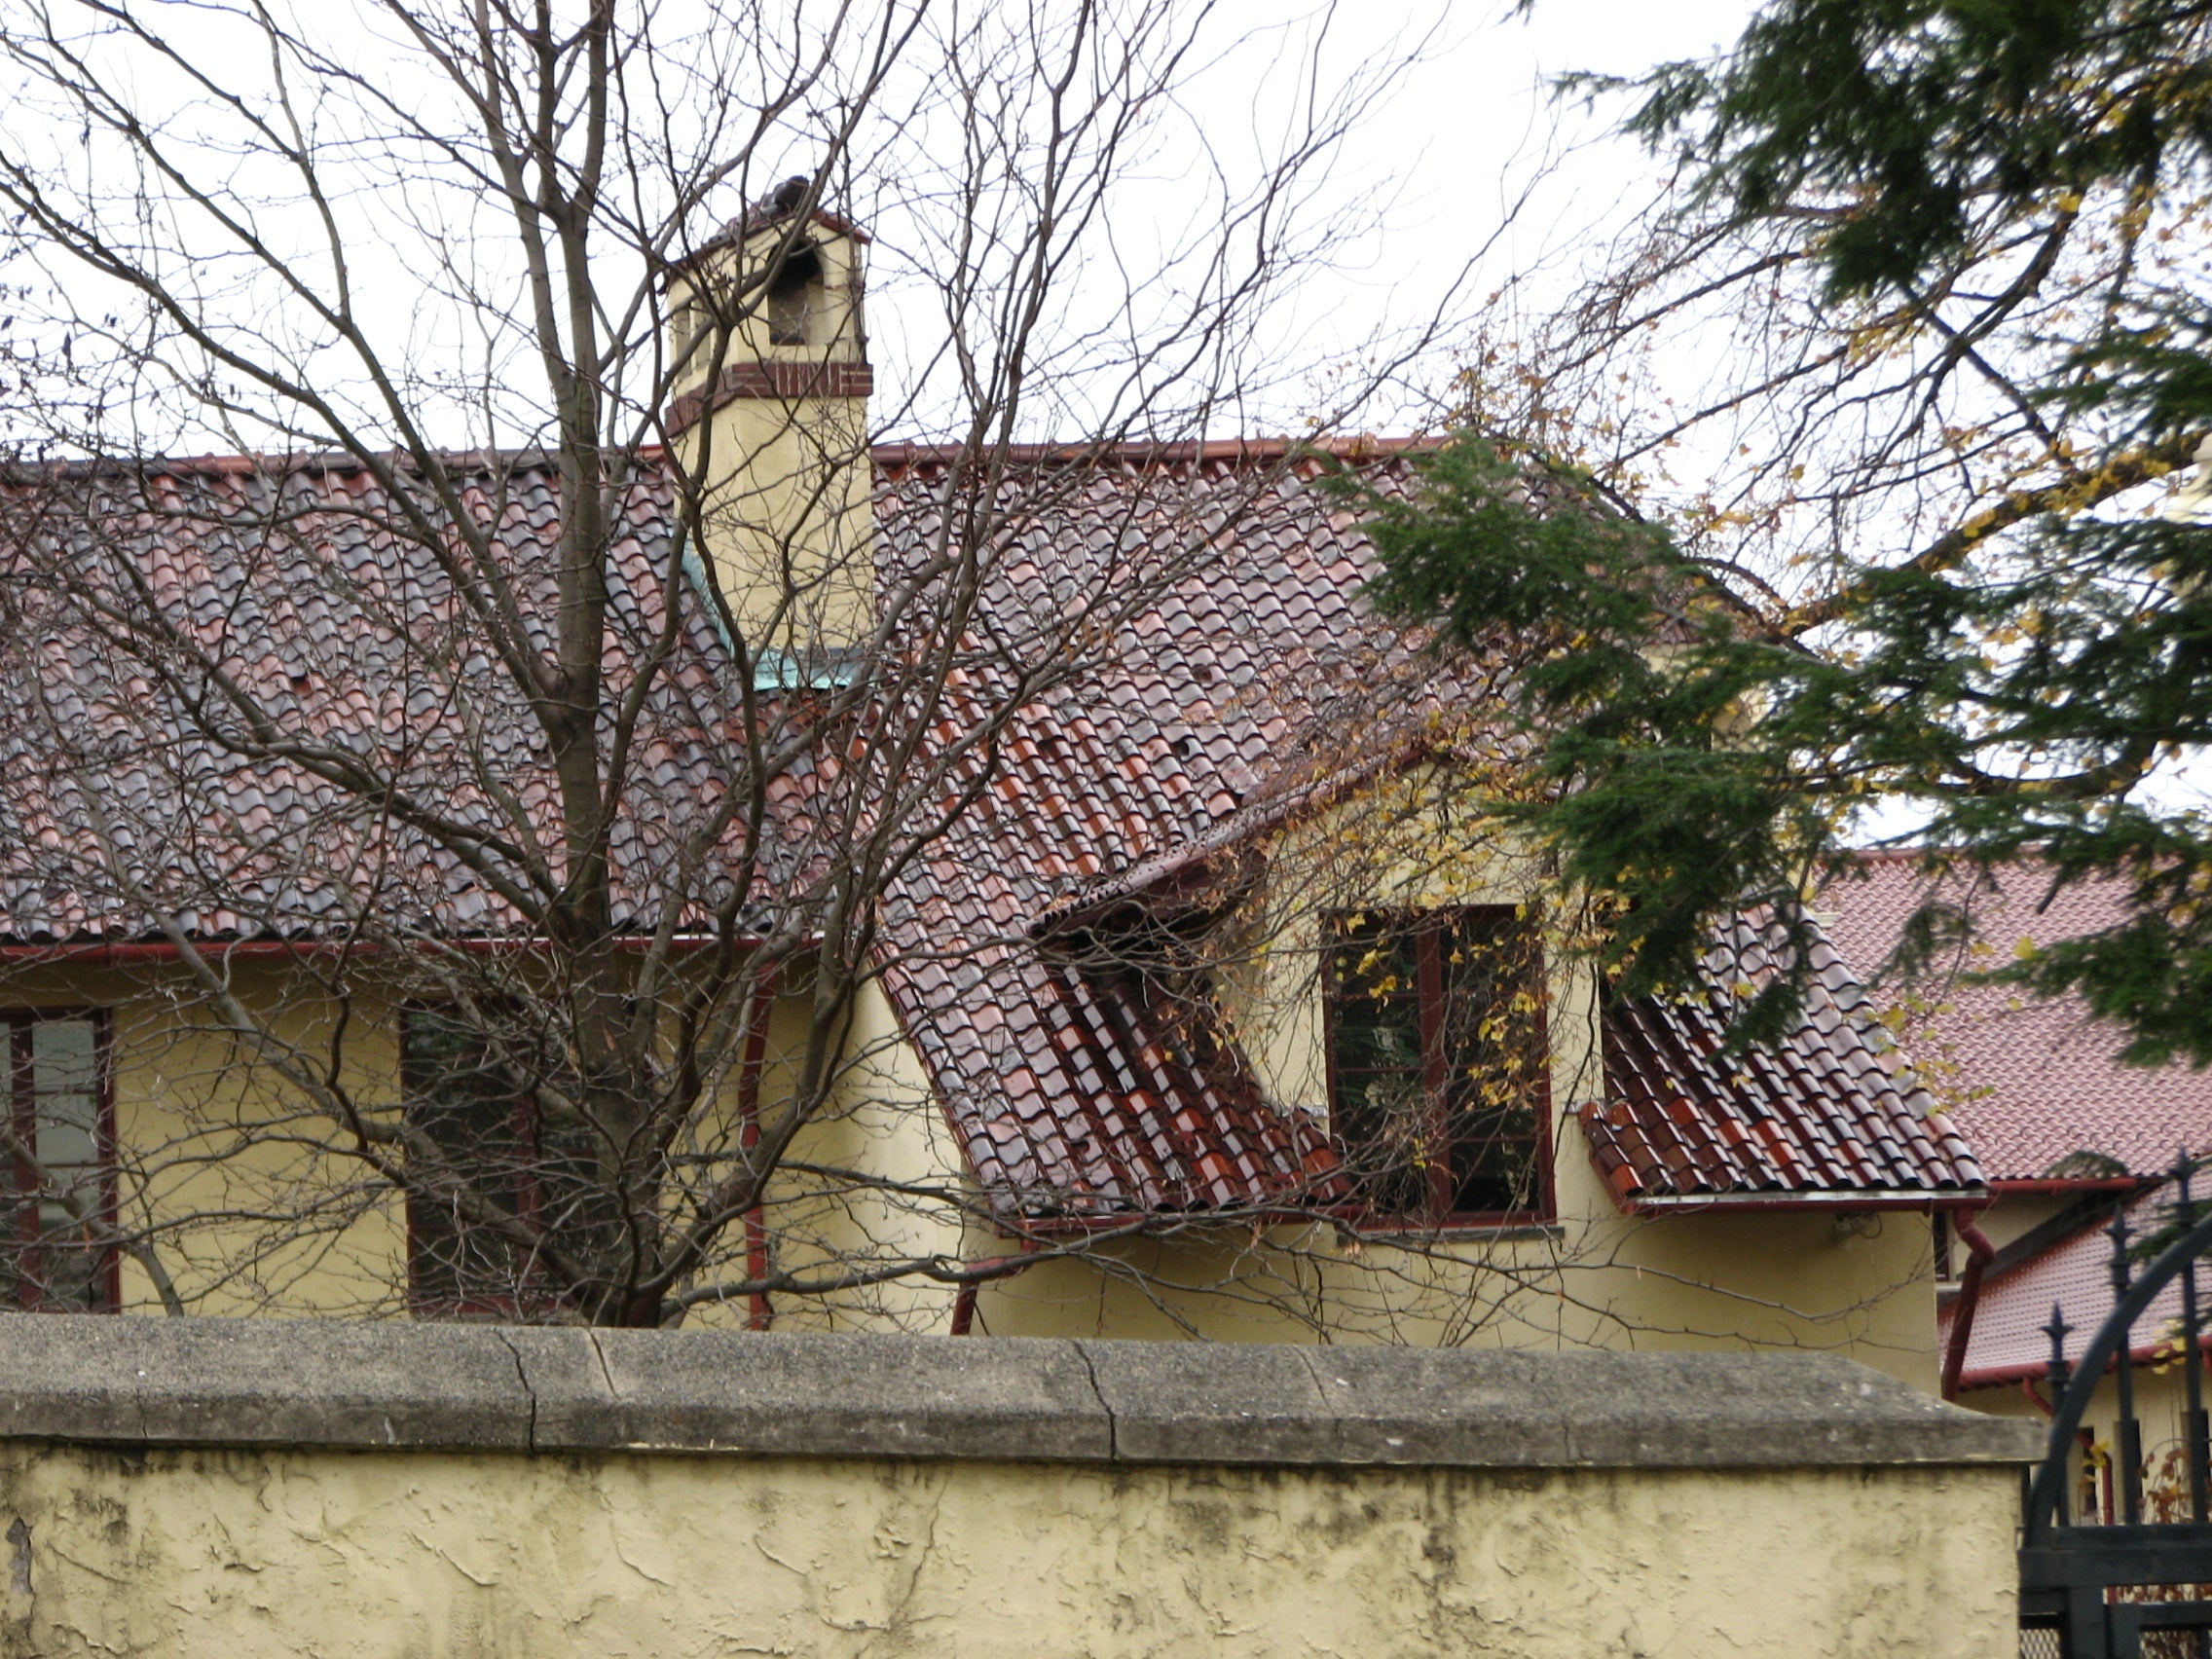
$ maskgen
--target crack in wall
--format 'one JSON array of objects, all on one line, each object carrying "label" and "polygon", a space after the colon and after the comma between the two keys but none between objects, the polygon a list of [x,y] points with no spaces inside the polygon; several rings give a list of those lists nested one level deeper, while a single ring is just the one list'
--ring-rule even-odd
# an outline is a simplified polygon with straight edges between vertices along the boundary
[{"label": "crack in wall", "polygon": [[587,1327],[583,1333],[597,1360],[610,1399],[618,1402],[622,1394],[614,1381],[604,1350],[595,1332]]},{"label": "crack in wall", "polygon": [[1119,1425],[1117,1414],[1103,1392],[1091,1357],[1083,1342],[1077,1341],[1069,1344],[1085,1366],[1094,1396],[1107,1419],[1108,1435],[1107,1461],[1118,1462],[1122,1460],[1119,1439]]},{"label": "crack in wall", "polygon": [[860,1647],[863,1655],[872,1651],[881,1640],[911,1639],[913,1603],[924,1575],[935,1556],[939,1524],[942,1515],[946,1488],[940,1476],[933,1485],[919,1546],[903,1589],[895,1604],[888,1609],[882,1626],[868,1633]]},{"label": "crack in wall", "polygon": [[535,1389],[529,1378],[522,1353],[518,1347],[501,1333],[495,1330],[493,1334],[512,1356],[518,1380],[528,1403],[529,1413],[526,1433],[525,1450],[535,1454],[537,1450],[537,1423],[538,1404]]}]

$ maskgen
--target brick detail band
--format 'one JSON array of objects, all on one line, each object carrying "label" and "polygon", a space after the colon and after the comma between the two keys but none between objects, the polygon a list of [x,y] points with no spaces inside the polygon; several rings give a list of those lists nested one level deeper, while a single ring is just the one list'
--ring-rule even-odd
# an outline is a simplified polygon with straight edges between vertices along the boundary
[{"label": "brick detail band", "polygon": [[819,361],[745,361],[725,367],[710,393],[704,389],[683,394],[671,404],[669,424],[673,432],[685,429],[703,415],[739,398],[771,398],[790,401],[807,398],[866,398],[872,393],[872,367],[865,362]]}]

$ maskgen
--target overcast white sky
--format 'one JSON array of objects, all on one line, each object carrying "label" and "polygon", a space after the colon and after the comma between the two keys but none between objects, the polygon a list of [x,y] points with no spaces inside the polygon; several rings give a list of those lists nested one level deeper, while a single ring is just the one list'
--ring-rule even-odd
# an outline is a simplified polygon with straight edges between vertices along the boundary
[{"label": "overcast white sky", "polygon": [[[1244,358],[1229,378],[1248,395],[1206,419],[1215,433],[1290,430],[1330,408],[1333,366],[1395,349],[1442,316],[1460,323],[1509,276],[1539,273],[1529,293],[1539,304],[1577,273],[1569,248],[1618,202],[1649,200],[1652,165],[1608,130],[1621,109],[1560,107],[1548,82],[1570,69],[1633,75],[1665,58],[1704,55],[1735,37],[1751,8],[1744,0],[1538,0],[1527,18],[1496,0],[1178,0],[1177,15],[1203,16],[1204,69],[1156,129],[1113,204],[1107,251],[1060,300],[1080,313],[1089,282],[1107,307],[1180,251],[1197,268],[1223,238],[1220,201],[1278,139],[1302,89],[1299,61],[1321,28],[1323,75],[1426,44],[1339,154],[1304,208],[1312,221],[1358,232],[1309,266],[1239,344]],[[504,242],[491,203],[424,192],[366,146],[362,172],[336,203],[350,224],[355,282],[373,309],[390,359],[424,370],[461,364],[480,348],[456,283],[497,291]],[[877,422],[887,437],[942,436],[944,410],[903,402],[947,334],[930,265],[950,205],[923,182],[942,134],[893,128],[874,135],[880,213],[870,318],[880,365]],[[30,88],[0,87],[0,132],[19,155],[53,154],[108,199],[114,222],[127,227],[135,216],[131,157],[80,147],[74,114]],[[365,0],[279,0],[280,15],[405,99],[410,75],[436,98],[422,64],[391,49],[387,24]],[[203,153],[218,187],[240,190],[257,226],[312,276],[320,267],[319,222],[283,172],[233,173],[219,138]],[[153,3],[142,7],[218,80],[252,92],[263,78],[252,36],[218,9]],[[251,334],[286,296],[177,232],[211,318]],[[1444,327],[1435,350],[1403,376],[1404,395],[1361,408],[1355,424],[1383,431],[1421,425],[1449,378],[1450,347],[1465,330]],[[112,302],[105,286],[32,248],[8,270],[18,280],[41,270],[59,309],[94,322]],[[115,61],[116,82],[144,113],[203,98],[198,88],[142,55]],[[132,447],[229,448],[251,435],[165,427],[149,408]],[[1032,411],[1035,435],[1079,436],[1091,416],[1081,393]],[[819,160],[795,137],[789,155],[763,155],[751,188]],[[445,443],[483,442],[464,404],[432,420]],[[320,337],[312,325],[287,337],[274,319],[243,348],[252,353]],[[188,112],[180,129],[217,131],[203,109]],[[802,19],[832,13],[827,0],[794,0]],[[994,16],[948,0],[932,17]],[[1510,205],[1534,184],[1518,219],[1500,236]],[[522,371],[516,412],[527,425],[531,404]],[[1207,176],[1217,166],[1231,181],[1207,195]],[[1130,313],[1127,332],[1144,339],[1146,318]],[[716,218],[743,205],[733,187]],[[345,112],[316,115],[336,134]],[[441,275],[440,257],[468,265]]]},{"label": "overcast white sky", "polygon": [[[1357,0],[1356,13],[1366,33],[1416,36],[1442,16],[1434,46],[1346,159],[1346,181],[1390,193],[1393,226],[1371,273],[1346,284],[1351,304],[1386,312],[1392,289],[1431,268],[1453,267],[1477,250],[1554,144],[1569,146],[1560,170],[1542,185],[1493,262],[1494,273],[1534,265],[1648,177],[1648,165],[1634,146],[1609,134],[1620,104],[1590,111],[1552,97],[1552,79],[1574,70],[1633,77],[1660,61],[1703,55],[1733,41],[1753,9],[1746,0],[1539,0],[1525,18],[1501,0],[1463,0],[1441,8],[1416,0]],[[1262,0],[1239,0],[1234,9],[1257,20],[1273,10]]]},{"label": "overcast white sky", "polygon": [[[1574,253],[1590,231],[1628,203],[1649,201],[1654,166],[1636,146],[1612,133],[1624,104],[1610,99],[1594,109],[1553,96],[1554,78],[1574,70],[1634,77],[1660,61],[1706,55],[1732,42],[1754,8],[1748,0],[1663,0],[1658,5],[1607,0],[1541,0],[1524,17],[1506,0],[1352,0],[1335,25],[1348,45],[1397,38],[1430,45],[1342,158],[1334,183],[1347,202],[1377,205],[1384,221],[1379,233],[1303,296],[1296,313],[1298,347],[1309,350],[1325,337],[1348,351],[1370,337],[1418,327],[1439,309],[1463,313],[1516,275],[1539,297],[1560,294],[1581,271]],[[1286,9],[1261,0],[1228,0],[1223,20],[1263,40],[1268,22]],[[1383,424],[1418,424],[1421,411],[1413,401],[1376,413]],[[1241,73],[1265,74],[1264,53],[1241,62]]]},{"label": "overcast white sky", "polygon": [[[1269,350],[1283,366],[1321,368],[1367,349],[1384,350],[1440,313],[1463,317],[1512,276],[1534,276],[1533,297],[1562,293],[1579,270],[1571,250],[1621,203],[1650,200],[1653,164],[1611,130],[1625,105],[1613,100],[1592,109],[1552,96],[1553,78],[1571,70],[1633,76],[1663,60],[1702,55],[1732,42],[1754,8],[1746,0],[1541,0],[1524,17],[1506,0],[1218,0],[1209,36],[1219,59],[1192,91],[1206,145],[1231,156],[1267,148],[1270,105],[1296,88],[1295,59],[1309,28],[1327,24],[1326,62],[1427,44],[1331,167],[1323,200],[1339,203],[1346,219],[1378,218],[1376,232],[1342,249],[1268,317]],[[1282,385],[1225,423],[1249,432],[1281,430],[1328,400],[1324,379]],[[878,282],[877,338],[896,383],[901,346],[929,336],[927,309],[908,310],[887,259]],[[1397,431],[1424,424],[1423,396],[1449,378],[1445,351],[1411,369],[1405,396],[1371,407],[1359,424]],[[1169,222],[1177,213],[1180,156],[1161,154],[1144,184],[1146,205]]]}]

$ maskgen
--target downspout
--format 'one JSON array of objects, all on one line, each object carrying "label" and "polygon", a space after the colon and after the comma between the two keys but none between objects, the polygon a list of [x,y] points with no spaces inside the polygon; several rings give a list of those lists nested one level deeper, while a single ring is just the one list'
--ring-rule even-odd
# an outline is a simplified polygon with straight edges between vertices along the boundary
[{"label": "downspout", "polygon": [[1956,1402],[1985,1269],[1996,1255],[1995,1248],[1974,1223],[1972,1211],[1954,1212],[1953,1229],[1970,1249],[1970,1260],[1962,1277],[1959,1297],[1955,1307],[1951,1335],[1940,1377],[1939,1397],[1946,1402]]},{"label": "downspout", "polygon": [[[957,1286],[948,1334],[963,1337],[971,1335],[977,1310],[977,1295],[981,1279],[969,1277]],[[971,1271],[1009,1267],[1018,1263],[1005,1277],[1010,1278],[1029,1265],[1023,1259],[1034,1255],[1036,1244],[1024,1238],[1016,1255],[988,1258],[969,1264]]]},{"label": "downspout", "polygon": [[[740,1067],[739,1102],[741,1146],[749,1155],[760,1140],[759,1098],[768,1031],[780,990],[780,965],[770,965],[756,981],[756,1015],[746,1037]],[[766,1278],[770,1265],[762,1205],[756,1203],[743,1216],[748,1276],[757,1284]],[[747,1329],[760,1331],[771,1328],[773,1309],[767,1294],[757,1291],[748,1298]]]}]

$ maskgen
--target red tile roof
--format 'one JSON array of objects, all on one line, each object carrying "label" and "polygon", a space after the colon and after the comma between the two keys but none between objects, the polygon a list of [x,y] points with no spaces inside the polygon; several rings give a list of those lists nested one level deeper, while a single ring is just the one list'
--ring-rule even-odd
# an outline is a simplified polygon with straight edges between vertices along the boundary
[{"label": "red tile roof", "polygon": [[[1281,448],[1225,445],[1094,460],[1061,451],[1023,452],[1017,462],[1068,473],[1051,514],[1032,516],[986,605],[1008,614],[1048,596],[1097,596],[1129,571],[1166,573],[1085,678],[1022,709],[1000,747],[1001,782],[986,809],[958,824],[886,908],[897,950],[886,980],[982,1181],[1032,1213],[1075,1217],[1340,1200],[1334,1159],[1309,1102],[1268,1102],[1235,1047],[1185,1026],[1192,1008],[1125,970],[1093,939],[1075,940],[1046,925],[1077,905],[1241,829],[1272,793],[1334,758],[1330,739],[1353,704],[1372,719],[1415,719],[1430,706],[1435,670],[1355,606],[1367,544],[1307,468],[1281,469]],[[927,545],[936,531],[943,454],[911,450],[892,456],[882,520],[891,545]],[[1192,559],[1193,526],[1237,526]],[[1009,504],[1037,492],[1034,478],[1009,481]]]},{"label": "red tile roof", "polygon": [[[1465,664],[1445,669],[1356,605],[1369,548],[1347,514],[1278,443],[1015,452],[1004,486],[1007,529],[978,608],[978,631],[1091,609],[1101,624],[1098,659],[1022,700],[1003,679],[1003,652],[978,648],[946,684],[938,741],[973,736],[984,713],[1021,705],[966,776],[977,798],[885,899],[886,985],[977,1177],[1010,1210],[1073,1219],[1342,1199],[1315,1102],[1267,1101],[1243,1057],[1194,1006],[1055,925],[1269,826],[1302,788],[1345,771],[1345,732],[1361,733],[1365,764],[1417,739],[1441,704],[1479,709],[1490,692]],[[466,867],[421,838],[370,836],[343,793],[282,759],[239,760],[197,742],[170,703],[188,683],[147,684],[59,622],[27,632],[37,663],[0,681],[0,746],[11,751],[0,805],[0,937],[22,942],[140,937],[146,923],[126,895],[88,881],[83,768],[127,791],[145,838],[126,852],[203,936],[297,935],[334,927],[362,900],[355,871],[377,869],[376,901],[428,933],[512,933],[517,915]],[[480,749],[526,802],[550,789],[530,721],[505,677],[461,649],[471,638],[431,563],[376,536],[376,484],[357,464],[306,462],[276,472],[219,461],[116,480],[110,507],[167,617],[194,639],[217,645],[259,693],[303,710],[333,744],[373,751],[461,821],[495,824],[460,758]],[[1818,1191],[1917,1197],[1973,1182],[1971,1159],[1886,1082],[1849,1019],[1742,1063],[1718,1059],[1708,1014],[1687,1006],[1622,1013],[1611,1045],[1635,1086],[1591,1124],[1614,1190],[1649,1197]],[[724,647],[701,620],[644,724],[646,760],[614,839],[626,906],[649,916],[653,876],[747,764],[740,695]],[[951,452],[900,446],[878,451],[878,554],[890,581],[960,529]],[[666,481],[647,473],[614,503],[625,532],[613,571],[610,669],[645,648],[662,619],[671,520]],[[473,506],[496,531],[530,613],[545,616],[558,502],[550,467],[527,457],[480,470]],[[1357,454],[1395,479],[1400,447],[1375,444]]]},{"label": "red tile roof", "polygon": [[[1856,860],[1825,885],[1819,903],[1831,914],[1827,930],[1846,959],[1873,982],[1876,1004],[1920,1005],[1900,1022],[1899,1038],[1996,1180],[2104,1173],[2103,1160],[2140,1176],[2169,1169],[2179,1149],[2212,1151],[2212,1071],[2123,1066],[2115,1057],[2123,1038],[2114,1027],[2095,1023],[2076,999],[2029,1000],[2010,987],[1964,983],[1961,977],[2008,962],[2021,938],[2043,944],[2110,928],[2125,916],[2123,887],[2092,878],[2051,891],[2047,870],[2030,861],[2003,866],[1986,880],[1924,875],[1910,856],[1879,855]],[[1933,966],[1916,985],[1897,987],[1882,973],[1911,916],[1932,894],[1965,908],[1978,928],[1979,944]]]},{"label": "red tile roof", "polygon": [[[12,586],[15,648],[0,684],[0,941],[20,945],[143,939],[151,928],[143,903],[104,872],[88,776],[96,775],[132,877],[203,938],[298,937],[341,930],[359,904],[373,902],[382,922],[446,937],[511,934],[522,926],[512,906],[438,841],[399,831],[324,776],[351,754],[371,755],[425,809],[493,839],[508,834],[513,818],[487,796],[490,777],[549,813],[553,790],[537,726],[422,542],[379,533],[395,509],[366,468],[343,459],[306,459],[266,468],[236,459],[157,464],[141,474],[84,469],[42,492],[17,488],[5,500],[7,534],[75,535],[88,581],[138,579],[168,635],[149,627],[126,648],[106,643],[32,583]],[[709,821],[729,780],[744,776],[747,750],[726,654],[695,606],[691,625],[643,719],[611,852],[625,903],[650,904],[655,872]],[[504,456],[490,465],[456,457],[470,508],[495,541],[526,616],[551,617],[559,486],[549,463]],[[668,480],[649,469],[612,503],[624,532],[610,559],[606,665],[618,679],[654,645],[666,615],[661,583],[673,517]],[[225,681],[318,741],[320,756],[264,753],[220,692]],[[211,744],[184,709],[197,700],[237,741]],[[98,531],[86,532],[63,491],[87,491]],[[35,515],[58,507],[51,529]]]},{"label": "red tile roof", "polygon": [[[2109,1209],[2084,1220],[2079,1229],[1982,1281],[1960,1380],[1964,1387],[1998,1385],[2046,1376],[2050,1350],[2046,1329],[2055,1305],[2071,1329],[2064,1346],[2069,1362],[2078,1361],[2114,1307]],[[2131,1351],[2140,1361],[2159,1356],[2168,1336],[2181,1325],[2182,1286],[2178,1278],[2156,1297],[2131,1333]],[[2130,1229],[2135,1240],[2171,1223],[2176,1191],[2171,1182],[2157,1185],[2127,1200]],[[1939,1348],[1946,1351],[1960,1305],[1954,1299],[1939,1314]],[[2212,1297],[2212,1273],[2199,1273],[2199,1296]],[[2196,1195],[2201,1218],[2205,1195],[2199,1180]]]},{"label": "red tile roof", "polygon": [[1772,971],[1766,943],[1751,920],[1737,922],[1709,959],[1704,994],[1618,1003],[1607,1012],[1603,1033],[1606,1099],[1582,1107],[1581,1120],[1598,1167],[1623,1204],[1657,1208],[1731,1199],[1770,1201],[1881,1194],[1888,1198],[1957,1199],[1981,1192],[1982,1174],[1966,1143],[1891,1051],[1884,1030],[1866,1017],[1859,988],[1831,946],[1817,943],[1804,1022],[1781,1044],[1728,1055],[1723,1050],[1742,985],[1763,983]]},{"label": "red tile roof", "polygon": [[[1327,738],[1354,707],[1370,721],[1399,704],[1396,727],[1413,744],[1438,692],[1437,670],[1362,613],[1354,598],[1369,556],[1365,540],[1302,474],[1262,472],[1268,455],[1227,445],[1097,476],[1040,527],[1038,569],[1013,579],[1086,590],[1085,562],[1129,557],[1140,522],[1177,537],[1215,490],[1249,512],[1235,539],[1125,625],[1123,648],[1080,697],[1033,710],[1007,742],[1015,811],[961,827],[930,870],[935,884],[913,926],[974,947],[957,966],[893,974],[891,983],[985,1181],[1025,1195],[1031,1208],[1091,1214],[1169,1206],[1226,1206],[1332,1197],[1309,1183],[1331,1161],[1307,1111],[1265,1104],[1233,1054],[1213,1074],[1180,1061],[1143,1024],[1164,1011],[1121,1003],[1045,939],[1004,936],[1166,881],[1276,823],[1310,792],[1386,761],[1390,720],[1369,725],[1360,756],[1338,756]],[[1722,1061],[1711,1011],[1651,1007],[1620,1014],[1614,1029],[1623,1063],[1635,1055],[1642,1085],[1589,1121],[1600,1165],[1618,1193],[1642,1198],[1826,1195],[1923,1202],[1980,1191],[1981,1176],[1960,1137],[1883,1069],[1838,990],[1782,1051]],[[1457,668],[1447,697],[1466,703],[1491,695],[1473,668]],[[1146,491],[1162,492],[1157,512],[1129,513]]]}]

